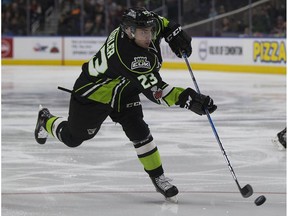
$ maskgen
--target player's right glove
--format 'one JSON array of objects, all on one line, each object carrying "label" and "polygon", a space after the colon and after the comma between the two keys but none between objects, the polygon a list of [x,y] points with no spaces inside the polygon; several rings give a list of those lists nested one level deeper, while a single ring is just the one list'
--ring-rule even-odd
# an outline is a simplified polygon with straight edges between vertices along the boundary
[{"label": "player's right glove", "polygon": [[194,90],[190,88],[187,88],[180,94],[177,102],[176,103],[177,106],[178,104],[181,108],[185,108],[190,110],[194,112],[199,115],[206,115],[205,109],[207,109],[209,113],[213,113],[217,108],[212,99],[208,96],[201,94],[199,94]]}]

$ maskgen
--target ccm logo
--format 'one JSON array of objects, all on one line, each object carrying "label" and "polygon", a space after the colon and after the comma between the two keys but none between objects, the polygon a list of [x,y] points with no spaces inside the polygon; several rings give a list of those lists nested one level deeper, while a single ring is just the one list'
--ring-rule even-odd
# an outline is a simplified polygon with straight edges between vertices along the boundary
[{"label": "ccm logo", "polygon": [[169,43],[174,37],[180,33],[182,29],[181,30],[181,26],[180,26],[176,29],[166,38]]},{"label": "ccm logo", "polygon": [[141,102],[132,102],[134,103],[130,103],[126,104],[126,108],[136,107],[137,106],[141,106]]}]

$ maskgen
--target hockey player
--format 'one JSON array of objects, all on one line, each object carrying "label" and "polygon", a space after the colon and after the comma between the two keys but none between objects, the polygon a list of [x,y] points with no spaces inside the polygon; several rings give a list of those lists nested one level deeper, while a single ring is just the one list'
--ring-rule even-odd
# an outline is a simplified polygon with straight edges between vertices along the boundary
[{"label": "hockey player", "polygon": [[163,81],[159,73],[162,62],[160,42],[163,37],[176,55],[181,58],[183,53],[190,57],[192,51],[191,44],[191,38],[181,29],[180,25],[169,21],[165,18],[143,8],[131,8],[124,12],[120,26],[111,32],[103,46],[90,60],[82,65],[82,71],[75,83],[71,95],[68,120],[54,116],[45,108],[40,108],[35,131],[35,139],[40,144],[45,144],[49,133],[69,147],[77,147],[84,141],[93,138],[99,130],[103,122],[108,116],[115,122],[121,125],[126,135],[134,145],[138,158],[151,179],[157,191],[161,193],[166,199],[178,195],[178,188],[171,184],[169,179],[165,177],[159,152],[148,126],[143,119],[142,109],[139,94],[143,93],[148,99],[155,103],[170,106],[174,105],[188,109],[200,115],[205,115],[205,109],[212,113],[217,107],[209,96],[199,94],[191,88],[172,87]]}]

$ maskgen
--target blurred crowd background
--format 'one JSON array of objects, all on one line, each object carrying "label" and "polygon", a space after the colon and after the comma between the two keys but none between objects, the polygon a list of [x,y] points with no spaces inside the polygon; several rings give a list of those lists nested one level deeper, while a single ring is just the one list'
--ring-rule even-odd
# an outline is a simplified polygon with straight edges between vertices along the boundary
[{"label": "blurred crowd background", "polygon": [[107,36],[114,28],[118,27],[123,11],[127,8],[134,6],[144,7],[181,24],[188,32],[192,36],[222,36],[227,37],[231,36],[236,37],[286,37],[286,0],[136,0],[49,0],[2,0],[2,36],[31,36],[35,35],[64,36]]}]

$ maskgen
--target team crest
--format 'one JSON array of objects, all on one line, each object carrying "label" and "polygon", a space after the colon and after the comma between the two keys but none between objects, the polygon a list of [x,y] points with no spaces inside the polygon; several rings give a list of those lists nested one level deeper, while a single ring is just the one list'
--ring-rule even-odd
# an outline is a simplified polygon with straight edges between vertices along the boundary
[{"label": "team crest", "polygon": [[138,57],[134,57],[134,61],[131,64],[131,69],[134,70],[132,69],[143,68],[149,69],[151,68],[151,64],[150,63],[147,59],[147,57],[144,57],[140,56]]}]

